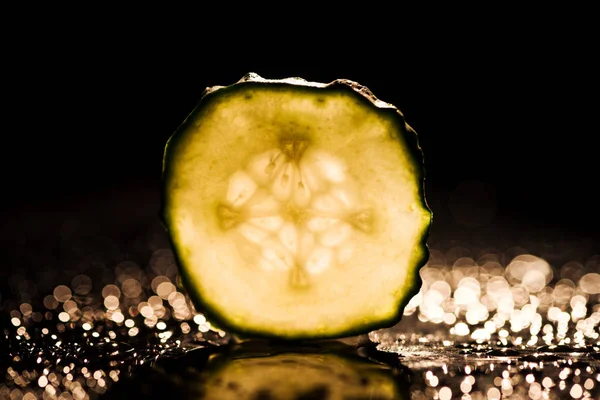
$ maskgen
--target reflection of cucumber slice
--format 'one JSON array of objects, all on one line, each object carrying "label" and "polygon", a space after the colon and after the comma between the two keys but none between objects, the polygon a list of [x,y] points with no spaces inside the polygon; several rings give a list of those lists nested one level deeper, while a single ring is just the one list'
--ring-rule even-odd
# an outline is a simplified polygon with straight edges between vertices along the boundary
[{"label": "reflection of cucumber slice", "polygon": [[377,399],[382,400],[410,399],[410,374],[403,373],[403,367],[394,368],[357,355],[361,349],[334,343],[311,343],[288,346],[249,340],[241,345],[215,349],[199,348],[177,357],[159,357],[156,363],[138,368],[132,377],[119,380],[107,394],[112,399],[144,398],[148,400],[170,398],[177,399],[264,400],[306,400],[310,399],[347,400]]},{"label": "reflection of cucumber slice", "polygon": [[[334,354],[284,353],[267,357],[231,358],[224,360],[215,359],[208,364],[206,380],[202,384],[205,400],[284,399],[364,399],[395,400],[403,398],[389,368],[357,358],[349,358]],[[212,369],[213,361],[219,367]]]},{"label": "reflection of cucumber slice", "polygon": [[290,339],[340,337],[391,325],[398,321],[403,307],[420,287],[418,270],[428,257],[425,241],[432,216],[424,200],[422,155],[414,132],[397,109],[376,99],[366,88],[345,80],[335,81],[329,84],[311,83],[300,79],[266,80],[251,73],[234,85],[207,89],[199,104],[168,142],[165,152],[163,176],[165,190],[163,216],[180,264],[183,284],[202,311],[206,312],[225,329],[246,334]]}]

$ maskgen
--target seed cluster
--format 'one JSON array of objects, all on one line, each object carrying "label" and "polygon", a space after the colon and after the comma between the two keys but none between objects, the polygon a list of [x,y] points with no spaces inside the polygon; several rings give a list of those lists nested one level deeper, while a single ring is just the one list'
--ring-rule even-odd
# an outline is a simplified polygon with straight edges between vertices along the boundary
[{"label": "seed cluster", "polygon": [[308,286],[313,276],[337,265],[341,265],[351,259],[353,247],[349,240],[355,229],[365,232],[372,230],[372,212],[362,205],[359,192],[343,160],[328,152],[313,148],[304,140],[287,140],[282,142],[280,149],[272,149],[252,157],[244,168],[237,171],[229,177],[227,192],[217,211],[221,227],[226,230],[235,232],[237,248],[244,261],[262,271],[276,270],[289,271],[291,287],[298,288]]}]

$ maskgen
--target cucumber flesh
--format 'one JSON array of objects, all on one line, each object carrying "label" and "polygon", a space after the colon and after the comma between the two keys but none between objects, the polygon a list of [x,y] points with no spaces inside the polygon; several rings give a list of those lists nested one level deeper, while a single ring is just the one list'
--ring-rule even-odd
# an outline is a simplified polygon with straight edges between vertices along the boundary
[{"label": "cucumber flesh", "polygon": [[246,262],[259,268],[259,274],[277,270],[284,271],[288,274],[289,290],[309,288],[316,278],[330,268],[341,268],[353,257],[352,234],[355,229],[368,233],[374,228],[371,209],[362,207],[360,193],[351,177],[347,176],[347,167],[342,160],[327,152],[310,149],[306,140],[283,140],[279,149],[272,149],[251,158],[246,168],[235,172],[229,179],[226,197],[217,209],[220,226],[225,230],[233,229],[237,250]]},{"label": "cucumber flesh", "polygon": [[198,106],[168,142],[164,160],[165,203],[163,216],[179,261],[183,283],[199,307],[225,328],[238,333],[290,339],[340,337],[390,325],[399,320],[403,306],[421,286],[418,271],[428,257],[425,242],[432,215],[424,200],[422,157],[414,134],[398,110],[374,98],[353,82],[338,81],[328,85],[310,83],[297,79],[271,81],[252,75],[233,85],[209,89]]}]

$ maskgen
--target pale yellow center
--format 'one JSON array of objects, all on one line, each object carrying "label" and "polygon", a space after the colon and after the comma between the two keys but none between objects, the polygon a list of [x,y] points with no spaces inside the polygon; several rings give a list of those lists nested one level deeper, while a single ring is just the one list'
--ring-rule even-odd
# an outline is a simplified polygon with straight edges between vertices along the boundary
[{"label": "pale yellow center", "polygon": [[280,147],[253,156],[245,166],[230,176],[227,191],[217,211],[221,227],[226,230],[235,230],[237,250],[248,264],[264,270],[282,269],[290,271],[290,285],[296,289],[309,286],[311,278],[330,268],[339,266],[350,259],[353,251],[349,240],[354,229],[370,232],[373,225],[373,214],[371,210],[363,207],[357,184],[349,174],[343,160],[328,152],[311,147],[306,140],[298,139],[281,140]]}]

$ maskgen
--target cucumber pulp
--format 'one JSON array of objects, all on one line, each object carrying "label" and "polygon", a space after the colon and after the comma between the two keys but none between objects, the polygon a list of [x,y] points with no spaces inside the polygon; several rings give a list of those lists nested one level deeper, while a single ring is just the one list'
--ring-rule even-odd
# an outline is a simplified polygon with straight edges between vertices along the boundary
[{"label": "cucumber pulp", "polygon": [[422,156],[414,134],[397,109],[376,99],[362,87],[347,81],[337,81],[327,85],[307,82],[299,79],[265,80],[253,74],[233,85],[208,90],[197,107],[171,138],[165,150],[164,167],[165,196],[163,216],[179,261],[183,283],[199,308],[225,328],[243,334],[290,339],[340,337],[392,325],[400,319],[402,308],[421,286],[418,271],[427,258],[426,238],[432,215],[424,200]]}]

